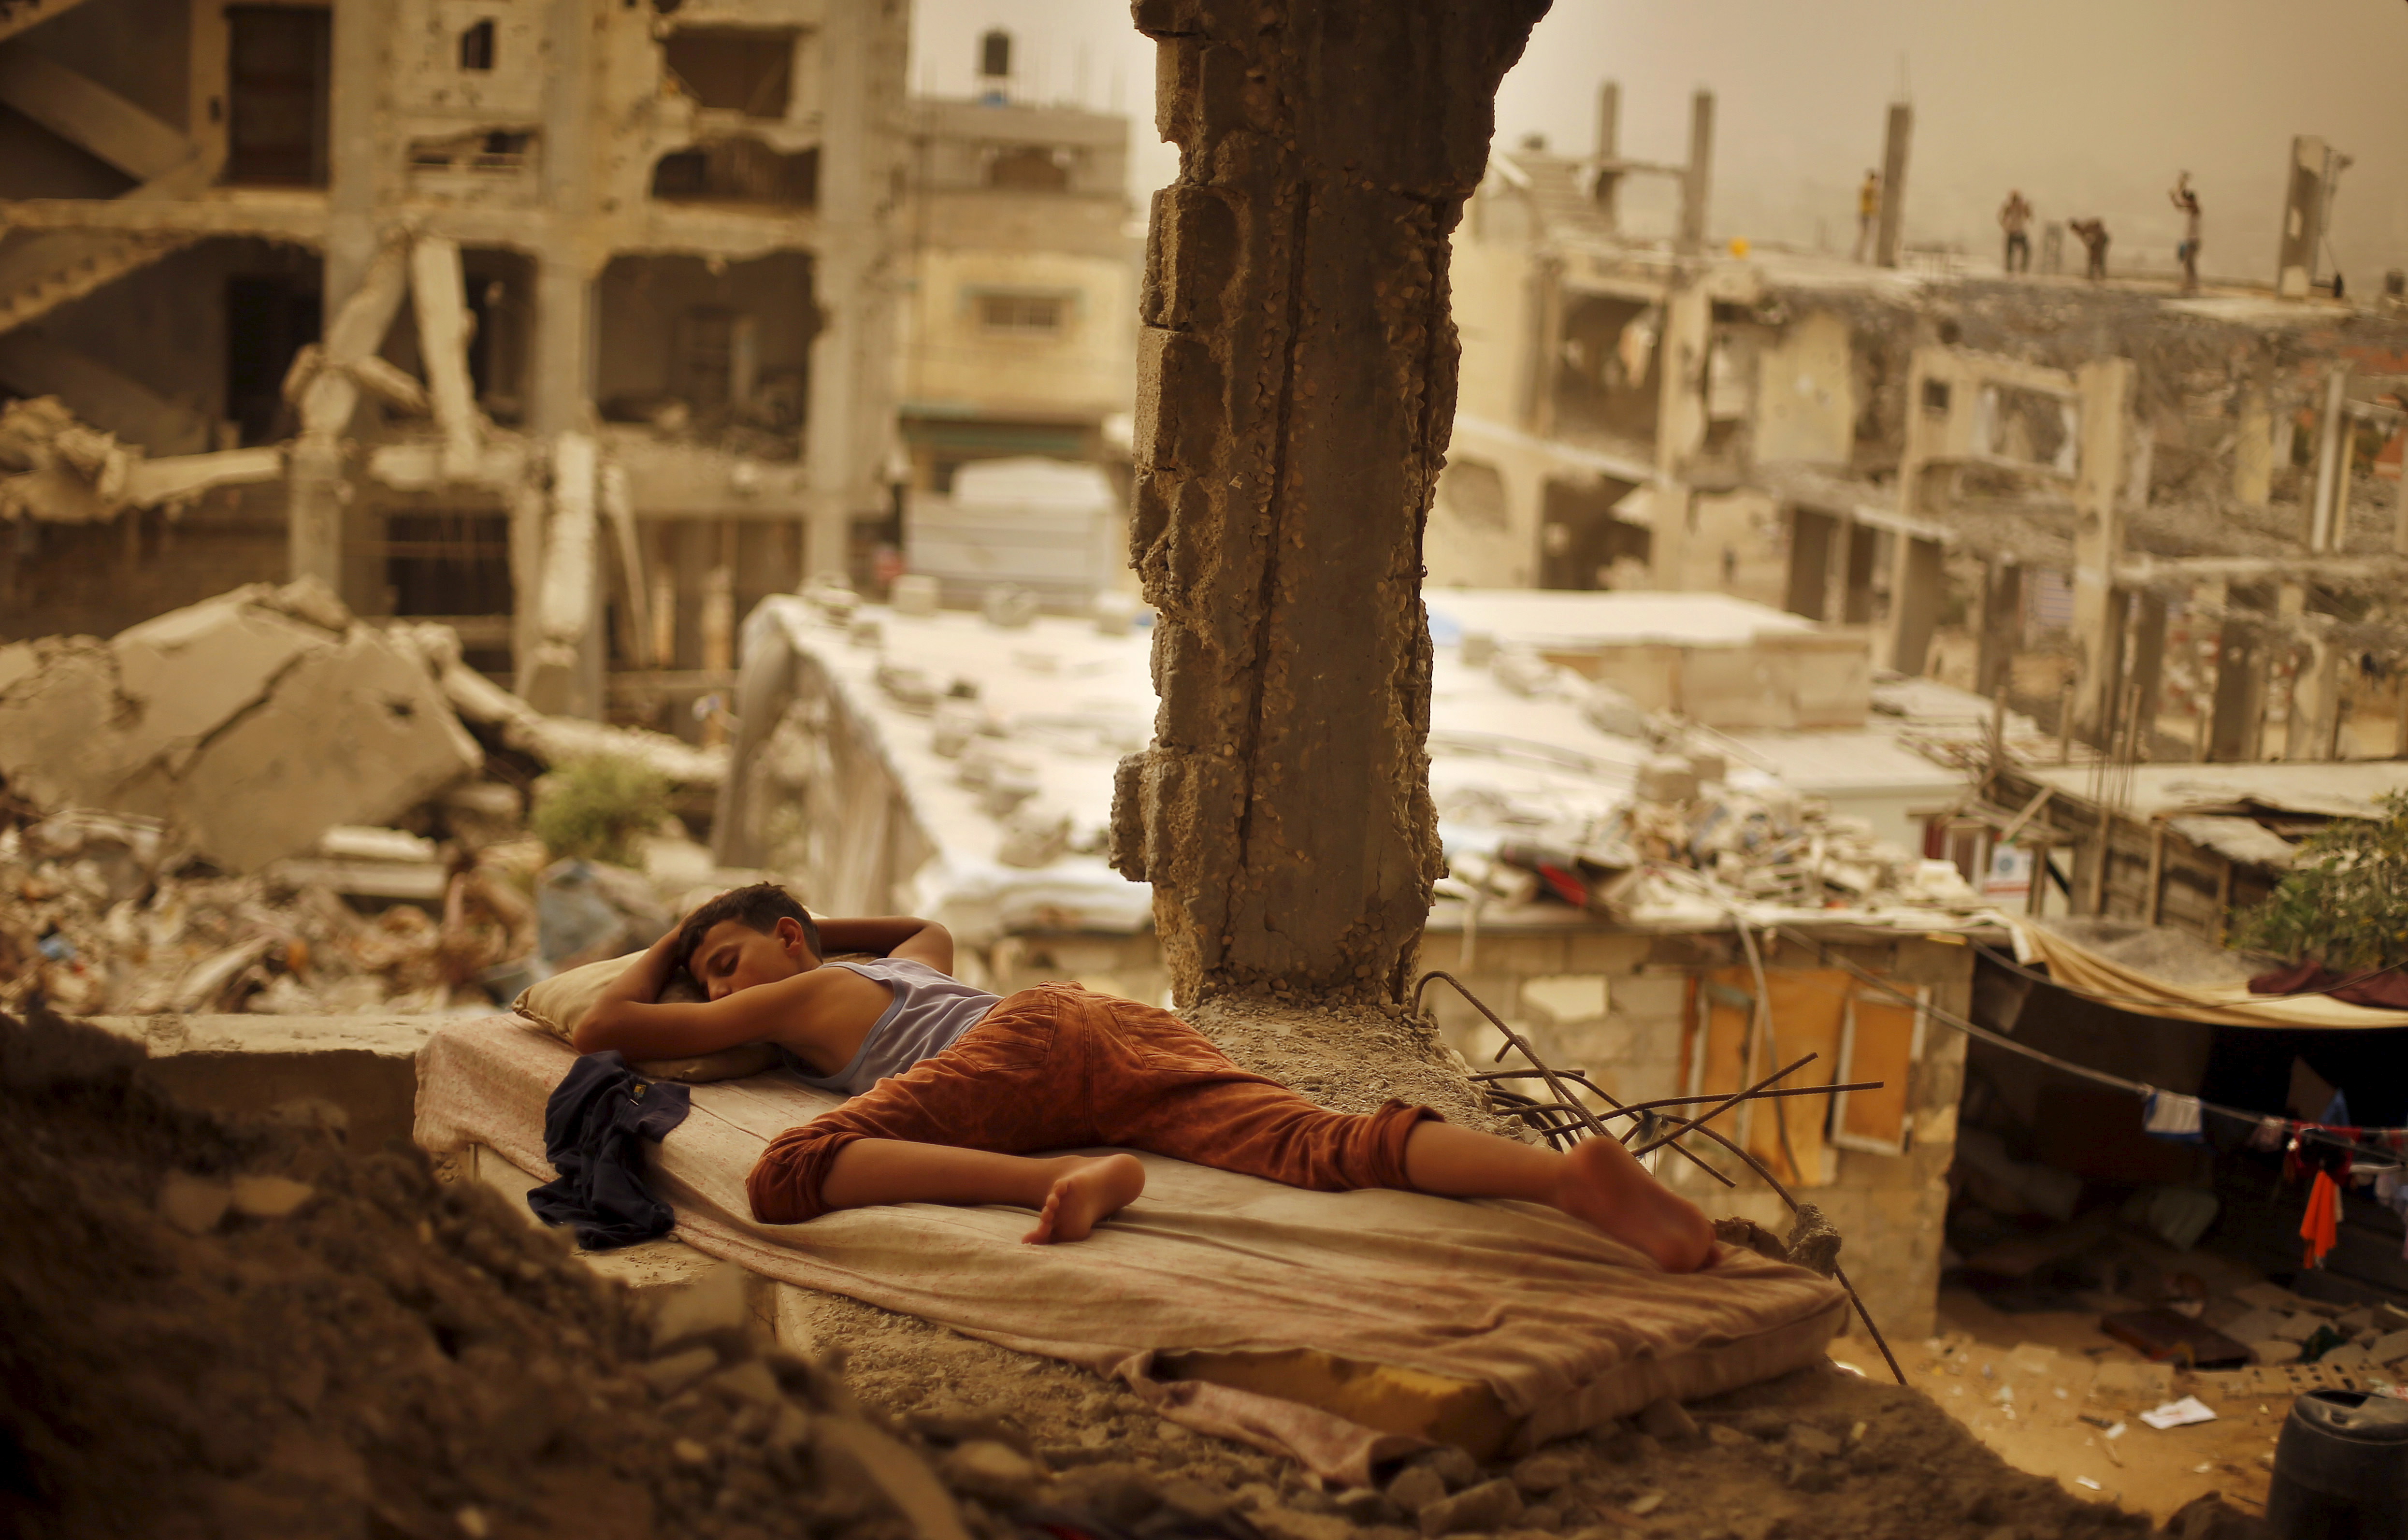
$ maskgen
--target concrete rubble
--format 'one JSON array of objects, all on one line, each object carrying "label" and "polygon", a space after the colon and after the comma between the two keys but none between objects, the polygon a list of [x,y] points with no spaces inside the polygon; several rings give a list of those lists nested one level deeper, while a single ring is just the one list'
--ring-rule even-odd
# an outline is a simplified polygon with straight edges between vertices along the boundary
[{"label": "concrete rubble", "polygon": [[[1776,774],[1737,762],[1713,732],[1669,713],[1644,713],[1622,692],[1526,652],[1504,650],[1490,657],[1487,670],[1506,695],[1570,708],[1589,729],[1624,746],[1621,763],[1532,768],[1510,762],[1530,753],[1528,745],[1473,743],[1466,734],[1435,734],[1431,776],[1449,869],[1436,893],[1469,904],[1557,902],[1634,921],[1718,923],[1742,907],[1768,918],[1777,911],[1884,914],[1920,910],[1970,916],[1987,905],[1953,865],[1877,837],[1870,821],[1834,812],[1826,799],[1800,793]],[[1534,785],[1536,775],[1561,786]]]},{"label": "concrete rubble", "polygon": [[[524,833],[528,784],[549,768],[603,756],[636,761],[674,788],[710,787],[724,770],[724,753],[693,749],[666,735],[549,718],[462,663],[457,637],[441,625],[370,626],[308,579],[280,588],[254,584],[137,625],[110,639],[49,638],[0,647],[0,1006],[21,1008],[33,998],[79,1015],[251,1012],[298,1016],[489,1009],[567,957],[649,944],[702,891],[758,875],[723,872],[680,825],[638,839],[639,871],[556,859]],[[565,930],[543,920],[556,908],[579,917]]]},{"label": "concrete rubble", "polygon": [[140,445],[122,441],[116,435],[81,421],[56,396],[14,399],[0,406],[0,521],[34,520],[54,524],[104,523],[133,508],[165,506],[173,514],[193,497],[208,490],[267,480],[280,475],[284,459],[279,447],[262,447],[197,454],[150,456]]},{"label": "concrete rubble", "polygon": [[53,637],[0,648],[0,771],[14,794],[37,808],[91,807],[160,819],[174,826],[195,853],[236,873],[299,851],[334,824],[382,824],[481,768],[482,755],[416,657],[351,616],[322,586],[306,580],[280,588],[255,584],[133,627],[109,641]]}]

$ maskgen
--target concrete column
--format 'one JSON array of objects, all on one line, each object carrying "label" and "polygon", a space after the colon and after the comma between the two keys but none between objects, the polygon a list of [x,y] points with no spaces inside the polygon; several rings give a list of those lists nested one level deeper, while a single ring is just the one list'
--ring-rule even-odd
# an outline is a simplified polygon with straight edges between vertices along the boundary
[{"label": "concrete column", "polygon": [[2338,550],[2345,542],[2349,450],[2346,416],[2347,389],[2351,371],[2347,359],[2333,364],[2327,372],[2318,420],[2316,473],[2307,514],[2306,546],[2313,554]]},{"label": "concrete column", "polygon": [[2261,361],[2243,388],[2238,406],[2231,489],[2235,500],[2246,506],[2263,507],[2270,502],[2272,476],[2274,466],[2273,427],[2266,364]]},{"label": "concrete column", "polygon": [[2126,729],[2138,728],[2133,737],[2139,757],[2144,761],[2154,758],[2153,748],[2162,692],[2168,607],[2162,596],[2149,592],[2129,592],[2125,606],[2125,633],[2120,650],[2124,661],[2125,698],[2131,703],[2137,720]]},{"label": "concrete column", "polygon": [[1114,864],[1153,886],[1156,923],[1176,998],[1302,991],[1344,999],[1398,999],[1408,987],[1440,857],[1426,775],[1431,650],[1420,599],[1422,534],[1452,421],[1458,349],[1448,308],[1449,235],[1485,168],[1497,81],[1519,56],[1542,0],[1423,0],[1412,6],[1331,8],[1277,0],[1240,12],[1188,0],[1137,0],[1136,24],[1158,42],[1157,126],[1182,148],[1180,179],[1155,195],[1141,299],[1132,550],[1145,597],[1157,610],[1153,663],[1161,697],[1154,746],[1120,764],[1111,834]]},{"label": "concrete column", "polygon": [[1555,394],[1564,312],[1560,258],[1545,255],[1531,263],[1528,278],[1530,326],[1527,370],[1522,383],[1522,427],[1535,437],[1550,437],[1555,430]]},{"label": "concrete column", "polygon": [[1835,593],[1826,614],[1845,626],[1866,626],[1871,623],[1873,609],[1873,576],[1882,532],[1852,520],[1842,523],[1845,561],[1835,569]]},{"label": "concrete column", "polygon": [[2327,638],[2318,635],[2304,642],[2295,679],[2291,714],[2288,719],[2284,759],[2290,762],[2325,763],[2341,758],[2339,739],[2342,719],[2343,649]]},{"label": "concrete column", "polygon": [[2305,298],[2313,284],[2318,264],[2329,157],[2328,143],[2318,136],[2295,136],[2286,168],[2286,205],[2278,238],[2277,293],[2287,298]]},{"label": "concrete column", "polygon": [[[380,248],[375,215],[383,166],[380,147],[386,73],[384,49],[392,20],[390,0],[347,0],[334,8],[330,47],[329,167],[322,301],[322,331],[331,339],[348,303],[360,292]],[[363,598],[345,583],[345,527],[350,491],[341,443],[357,406],[356,390],[321,402],[339,406],[339,421],[324,421],[296,442],[288,463],[288,577],[314,577],[351,604]],[[222,102],[226,83],[222,78],[209,85],[208,96]],[[205,35],[222,49],[222,26],[213,21]],[[209,139],[222,152],[222,131]]]},{"label": "concrete column", "polygon": [[[322,311],[329,325],[363,279],[380,247],[374,215],[381,194],[399,169],[385,164],[383,111],[389,70],[386,50],[394,21],[392,0],[342,0],[332,7],[329,75],[327,221]],[[221,79],[210,93],[222,97],[226,86]]]},{"label": "concrete column", "polygon": [[1714,123],[1714,98],[1711,91],[1698,90],[1693,96],[1688,158],[1682,183],[1679,249],[1684,254],[1698,254],[1704,250],[1707,237]]},{"label": "concrete column", "polygon": [[1993,558],[1985,563],[1984,595],[1976,665],[1975,692],[1993,698],[2012,686],[2013,662],[2022,644],[2024,600],[2021,565],[2010,559]]},{"label": "concrete column", "polygon": [[593,426],[593,385],[595,346],[595,322],[593,275],[575,252],[548,250],[537,258],[528,393],[528,424],[536,435],[546,438]]},{"label": "concrete column", "polygon": [[544,541],[541,579],[536,592],[537,639],[530,657],[519,666],[518,687],[528,703],[548,713],[600,718],[603,706],[602,562],[597,514],[598,463],[595,440],[582,432],[563,432],[553,439],[552,506]]},{"label": "concrete column", "polygon": [[1694,495],[1687,482],[1695,457],[1703,447],[1708,428],[1707,376],[1712,338],[1712,300],[1701,283],[1694,282],[1668,293],[1657,353],[1659,364],[1659,404],[1655,456],[1656,478],[1652,489],[1652,537],[1650,561],[1654,588],[1676,592],[1689,587],[1688,550]]},{"label": "concrete column", "polygon": [[1936,540],[1898,533],[1893,535],[1887,656],[1888,666],[1909,677],[1921,675],[1928,663],[1930,642],[1936,630],[1945,586],[1943,547]]},{"label": "concrete column", "polygon": [[595,109],[595,18],[590,0],[550,0],[545,21],[547,63],[543,86],[541,178],[552,227],[536,252],[535,299],[528,378],[528,427],[544,437],[591,428],[595,344],[592,285],[600,255],[588,251],[583,225],[595,213],[592,122]]},{"label": "concrete column", "polygon": [[2115,721],[2121,682],[2117,645],[2122,613],[2114,574],[2124,549],[2123,500],[2134,369],[2130,360],[2113,357],[2086,363],[2077,374],[2082,397],[2079,456],[2074,493],[2075,515],[2072,628],[2077,660],[2074,727],[2084,741],[2106,748]]},{"label": "concrete column", "polygon": [[1836,612],[1829,604],[1834,566],[1841,564],[1844,523],[1833,515],[1794,506],[1789,510],[1790,535],[1785,607],[1791,612],[1819,620],[1836,620]]},{"label": "concrete column", "polygon": [[804,574],[844,576],[851,520],[879,511],[883,497],[880,484],[894,421],[892,286],[889,212],[884,202],[895,135],[882,104],[901,99],[903,85],[900,54],[889,47],[876,8],[857,4],[827,7],[821,37],[824,134],[818,179],[820,245],[814,252],[812,286],[823,327],[812,342],[804,454],[812,501],[804,534]]},{"label": "concrete column", "polygon": [[2234,585],[2228,590],[2225,617],[2219,631],[2216,672],[2205,758],[2215,763],[2256,763],[2263,758],[2266,695],[2271,662],[2270,639],[2261,615],[2272,606],[2272,595],[2262,586]]},{"label": "concrete column", "polygon": [[1874,257],[1875,265],[1889,267],[1899,266],[1914,115],[1911,104],[1894,103],[1888,110],[1885,140],[1883,180]]},{"label": "concrete column", "polygon": [[2341,708],[2343,650],[2323,629],[2327,620],[2307,610],[2309,590],[2303,582],[2286,581],[2280,585],[2276,609],[2297,661],[2286,722],[2283,759],[2294,763],[2322,763],[2337,758]]},{"label": "concrete column", "polygon": [[1596,155],[1602,164],[1593,192],[1593,198],[1608,228],[1618,229],[1618,192],[1622,174],[1609,164],[1618,159],[1619,87],[1616,81],[1609,80],[1601,83],[1599,90]]}]

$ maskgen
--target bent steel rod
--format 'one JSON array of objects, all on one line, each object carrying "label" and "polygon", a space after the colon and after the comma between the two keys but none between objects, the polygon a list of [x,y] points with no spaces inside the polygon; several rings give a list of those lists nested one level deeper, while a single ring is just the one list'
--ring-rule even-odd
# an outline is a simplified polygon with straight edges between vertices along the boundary
[{"label": "bent steel rod", "polygon": [[[1504,1035],[1510,1047],[1522,1052],[1537,1069],[1559,1105],[1569,1108],[1594,1136],[1612,1137],[1596,1115],[1562,1086],[1562,1078],[1542,1062],[1523,1035],[1512,1028],[1457,978],[1440,970],[1432,970],[1425,974],[1415,987],[1412,1003],[1415,1015],[1420,1015],[1427,986],[1434,978],[1446,982]],[[1696,1154],[1676,1143],[1672,1147],[1678,1153],[1727,1186],[1735,1184]],[[1623,1104],[1591,1083],[1588,1088],[1618,1111]]]},{"label": "bent steel rod", "polygon": [[[1490,1092],[1534,1115],[1579,1119],[1541,1130],[1552,1145],[1558,1134],[1576,1137],[1582,1126],[1600,1134],[1599,1119],[1563,1090],[1561,1082],[1568,1078],[1585,1087],[1612,1106],[1607,1117],[1630,1116],[1636,1133],[1652,1108],[1715,1100],[1713,1096],[1666,1098],[1637,1104],[1624,1105],[1593,1083],[1583,1071],[1556,1072],[1542,1062],[1524,1039],[1454,977],[1434,969],[1415,987],[1414,1008],[1419,1015],[1424,993],[1431,978],[1443,978],[1506,1036],[1509,1045],[1522,1052],[1537,1067],[1531,1071],[1474,1072],[1473,1079],[1489,1083]],[[1714,1140],[1752,1169],[1795,1215],[1800,1206],[1788,1190],[1760,1161],[1706,1122],[1735,1105],[1749,1100],[1880,1088],[1885,1082],[1853,1083],[1825,1087],[1776,1088],[1775,1083],[1818,1057],[1812,1053],[1745,1091],[1721,1097],[1710,1110],[1674,1129],[1637,1152],[1641,1154],[1665,1143],[1729,1187],[1730,1179],[1676,1142],[1683,1133],[1695,1132]],[[1899,1385],[1908,1384],[1907,1377],[1860,1295],[1834,1258],[1833,1273]],[[1558,1102],[1553,1106],[1492,1083],[1500,1079],[1534,1077],[1544,1079]]]},{"label": "bent steel rod", "polygon": [[1741,1092],[1734,1093],[1698,1116],[1684,1122],[1634,1153],[1643,1154],[1686,1132],[1697,1129],[1712,1119],[1797,1071],[1818,1057],[1816,1053],[1810,1053]]}]

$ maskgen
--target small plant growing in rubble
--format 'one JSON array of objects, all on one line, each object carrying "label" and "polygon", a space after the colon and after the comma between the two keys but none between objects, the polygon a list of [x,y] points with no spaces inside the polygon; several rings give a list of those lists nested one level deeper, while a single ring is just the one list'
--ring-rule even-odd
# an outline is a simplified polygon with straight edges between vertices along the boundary
[{"label": "small plant growing in rubble", "polygon": [[2292,868],[2265,903],[2240,918],[2233,934],[2234,946],[2275,953],[2293,961],[2314,960],[2331,969],[2353,973],[2395,967],[2408,962],[2408,791],[2393,791],[2384,797],[2382,816],[2370,820],[2337,818],[2300,844]]},{"label": "small plant growing in rubble", "polygon": [[637,862],[633,839],[654,830],[670,812],[668,780],[656,771],[624,758],[597,757],[568,763],[537,782],[531,830],[554,859],[586,859],[627,865]]}]

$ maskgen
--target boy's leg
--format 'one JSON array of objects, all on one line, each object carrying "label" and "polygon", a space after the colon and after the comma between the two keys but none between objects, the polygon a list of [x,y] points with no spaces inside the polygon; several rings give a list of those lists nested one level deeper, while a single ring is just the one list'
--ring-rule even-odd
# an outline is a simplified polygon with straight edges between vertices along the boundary
[{"label": "boy's leg", "polygon": [[904,1202],[1008,1203],[1041,1210],[1029,1240],[1075,1239],[1142,1191],[1143,1167],[1130,1157],[1029,1159],[1017,1152],[1100,1143],[1078,1091],[1087,1035],[1055,990],[1038,990],[1009,998],[946,1052],[773,1139],[746,1179],[754,1218],[768,1223],[799,1223],[836,1208]]},{"label": "boy's leg", "polygon": [[1144,1166],[1131,1155],[1034,1157],[932,1144],[862,1137],[843,1144],[835,1153],[821,1189],[823,1204],[828,1210],[915,1202],[964,1205],[1003,1204],[1039,1210],[1039,1222],[1023,1239],[1037,1244],[1084,1239],[1095,1226],[1142,1194]]},{"label": "boy's leg", "polygon": [[1670,1272],[1692,1272],[1709,1261],[1714,1245],[1712,1224],[1696,1206],[1658,1183],[1621,1144],[1611,1138],[1588,1138],[1564,1153],[1439,1122],[1426,1122],[1413,1129],[1405,1150],[1406,1174],[1413,1190],[1452,1196],[1512,1198],[1548,1205],[1644,1253]]},{"label": "boy's leg", "polygon": [[1713,1227],[1696,1207],[1657,1183],[1618,1142],[1585,1140],[1568,1154],[1446,1124],[1431,1110],[1393,1102],[1369,1116],[1330,1111],[1274,1081],[1239,1070],[1214,1045],[1167,1011],[1090,996],[1111,1019],[1092,1057],[1097,1130],[1106,1141],[1319,1191],[1397,1188],[1450,1196],[1512,1198],[1549,1205],[1641,1251],[1669,1271],[1694,1271],[1712,1255]]}]

